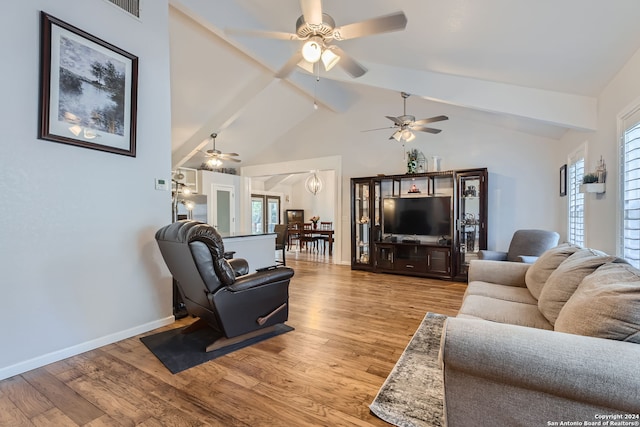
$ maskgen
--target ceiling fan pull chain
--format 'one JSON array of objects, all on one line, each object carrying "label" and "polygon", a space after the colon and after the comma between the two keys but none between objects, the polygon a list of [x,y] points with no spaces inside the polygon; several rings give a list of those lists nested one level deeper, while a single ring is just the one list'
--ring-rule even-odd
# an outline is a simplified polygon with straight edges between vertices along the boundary
[{"label": "ceiling fan pull chain", "polygon": [[318,62],[313,65],[317,68],[316,77],[316,81],[314,87],[314,101],[313,106],[314,110],[318,110],[317,99],[317,89],[319,84],[320,78],[320,69],[319,62]]}]

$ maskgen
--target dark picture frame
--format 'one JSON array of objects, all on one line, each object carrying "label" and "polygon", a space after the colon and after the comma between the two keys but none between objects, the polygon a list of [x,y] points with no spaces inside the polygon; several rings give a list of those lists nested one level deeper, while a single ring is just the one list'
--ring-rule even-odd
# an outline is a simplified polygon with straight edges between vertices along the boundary
[{"label": "dark picture frame", "polygon": [[567,195],[567,165],[565,164],[560,168],[559,179],[559,193],[560,197],[563,197]]},{"label": "dark picture frame", "polygon": [[40,94],[40,118],[38,139],[46,140],[134,157],[136,156],[136,133],[138,58],[131,54],[46,13],[41,11]]}]

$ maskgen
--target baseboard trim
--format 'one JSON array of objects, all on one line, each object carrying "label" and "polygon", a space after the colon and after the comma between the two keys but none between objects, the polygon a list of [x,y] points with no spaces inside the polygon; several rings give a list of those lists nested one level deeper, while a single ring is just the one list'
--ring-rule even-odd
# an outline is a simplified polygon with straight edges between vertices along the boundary
[{"label": "baseboard trim", "polygon": [[0,369],[0,380],[8,378],[76,355],[141,334],[160,327],[168,325],[174,322],[175,318],[172,314],[171,316],[144,324],[125,330],[76,345],[56,351],[5,367]]}]

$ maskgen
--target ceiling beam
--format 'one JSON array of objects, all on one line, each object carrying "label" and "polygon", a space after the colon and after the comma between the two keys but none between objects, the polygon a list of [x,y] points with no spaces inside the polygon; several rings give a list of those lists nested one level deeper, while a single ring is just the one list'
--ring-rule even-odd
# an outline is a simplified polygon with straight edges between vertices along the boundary
[{"label": "ceiling beam", "polygon": [[[482,111],[504,114],[535,120],[570,129],[593,131],[597,129],[597,102],[596,98],[470,78],[439,73],[402,68],[380,64],[363,63],[369,71],[356,81],[361,84],[398,91],[402,91],[431,100]],[[347,80],[339,74],[330,74],[327,78],[342,80]]]}]

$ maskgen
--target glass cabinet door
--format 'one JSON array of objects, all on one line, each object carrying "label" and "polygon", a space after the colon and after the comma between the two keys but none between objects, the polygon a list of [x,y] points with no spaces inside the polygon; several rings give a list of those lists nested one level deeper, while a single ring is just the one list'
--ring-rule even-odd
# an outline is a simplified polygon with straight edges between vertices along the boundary
[{"label": "glass cabinet door", "polygon": [[370,198],[370,186],[369,182],[356,182],[354,187],[355,197],[354,204],[355,236],[355,250],[353,262],[357,264],[369,265],[370,261],[370,229],[371,225]]},{"label": "glass cabinet door", "polygon": [[478,259],[478,253],[480,249],[485,249],[485,245],[483,231],[485,218],[483,218],[482,200],[485,195],[481,193],[484,189],[481,175],[464,175],[459,177],[458,188],[459,192],[458,227],[459,263],[460,272],[466,274],[469,262],[474,259]]}]

